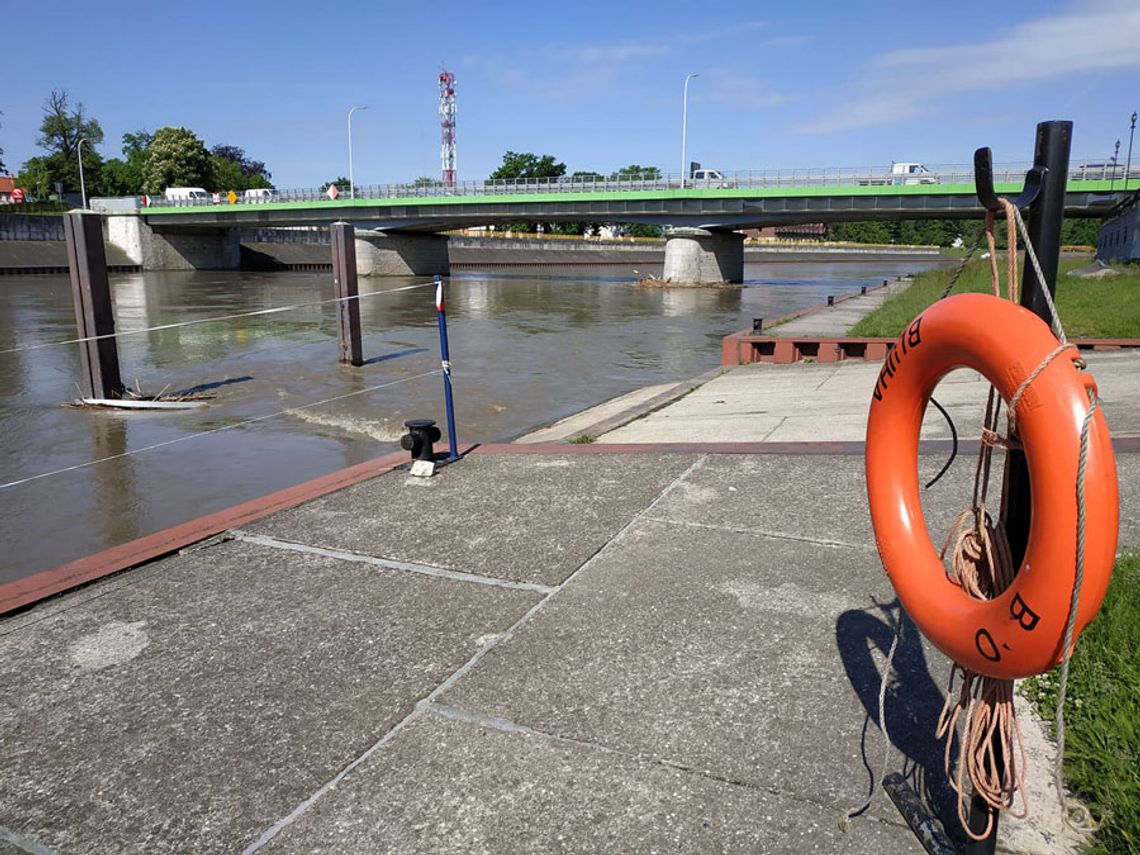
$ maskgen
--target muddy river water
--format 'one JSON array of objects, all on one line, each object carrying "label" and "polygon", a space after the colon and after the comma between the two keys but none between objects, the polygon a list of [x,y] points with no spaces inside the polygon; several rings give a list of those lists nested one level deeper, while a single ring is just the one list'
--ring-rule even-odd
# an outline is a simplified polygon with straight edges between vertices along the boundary
[{"label": "muddy river water", "polygon": [[[62,407],[78,395],[79,353],[76,344],[30,348],[75,337],[75,324],[66,275],[0,277],[0,406],[0,584],[394,450],[407,417],[444,419],[433,288],[399,289],[424,279],[361,281],[365,367],[338,365],[335,306],[326,302],[277,313],[139,333],[156,325],[332,299],[330,273],[150,272],[113,276],[113,294],[123,381],[150,393],[215,384],[211,404],[198,410],[131,414]],[[448,279],[448,317],[459,441],[502,441],[640,386],[693,377],[718,365],[721,337],[750,326],[753,317],[772,318],[931,264],[890,261],[748,263],[744,288],[728,290],[665,290],[634,288],[632,267],[551,268],[516,274],[464,272]]]}]

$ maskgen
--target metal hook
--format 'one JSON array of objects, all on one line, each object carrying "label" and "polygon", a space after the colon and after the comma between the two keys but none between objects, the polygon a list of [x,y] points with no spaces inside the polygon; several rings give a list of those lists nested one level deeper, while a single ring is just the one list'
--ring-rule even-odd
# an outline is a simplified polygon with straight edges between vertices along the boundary
[{"label": "metal hook", "polygon": [[[976,194],[983,207],[990,211],[998,212],[1002,207],[994,190],[993,179],[992,152],[988,146],[976,150],[974,156],[974,169]],[[1034,166],[1027,172],[1022,191],[1012,203],[1018,210],[1023,210],[1035,201],[1039,193],[1043,179],[1047,169],[1041,166]]]}]

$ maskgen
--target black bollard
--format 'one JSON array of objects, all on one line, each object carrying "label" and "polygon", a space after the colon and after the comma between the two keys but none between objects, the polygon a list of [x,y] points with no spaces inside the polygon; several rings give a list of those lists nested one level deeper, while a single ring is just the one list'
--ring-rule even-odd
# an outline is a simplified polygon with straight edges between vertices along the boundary
[{"label": "black bollard", "polygon": [[763,324],[763,318],[753,318],[752,323],[752,333],[758,333],[762,332]]},{"label": "black bollard", "polygon": [[409,432],[401,437],[400,442],[401,448],[410,452],[414,461],[422,461],[433,462],[435,458],[433,443],[440,440],[442,435],[434,420],[430,419],[411,419],[403,422]]},{"label": "black bollard", "polygon": [[831,307],[834,306],[834,299],[835,299],[833,295],[829,295],[827,298],[827,306]]}]

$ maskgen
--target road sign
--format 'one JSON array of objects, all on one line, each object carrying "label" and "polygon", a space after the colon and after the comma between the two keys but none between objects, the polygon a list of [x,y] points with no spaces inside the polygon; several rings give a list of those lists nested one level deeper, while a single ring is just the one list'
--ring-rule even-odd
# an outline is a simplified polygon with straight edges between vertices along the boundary
[{"label": "road sign", "polygon": [[15,187],[11,193],[12,201],[17,203],[25,201],[25,189],[20,187]]},{"label": "road sign", "polygon": [[340,194],[340,192],[336,184],[331,184],[327,190],[326,194],[330,199],[335,201]]},{"label": "road sign", "polygon": [[151,207],[151,200],[149,195],[142,195],[142,203],[143,207]]},{"label": "road sign", "polygon": [[227,195],[228,202],[232,205],[236,203],[238,197],[235,191],[231,190]]}]

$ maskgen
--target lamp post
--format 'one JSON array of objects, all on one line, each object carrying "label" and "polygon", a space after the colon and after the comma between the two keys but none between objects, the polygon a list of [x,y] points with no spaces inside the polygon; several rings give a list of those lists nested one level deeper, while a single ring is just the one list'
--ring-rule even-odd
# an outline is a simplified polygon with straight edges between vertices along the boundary
[{"label": "lamp post", "polygon": [[369,108],[366,106],[354,106],[349,110],[347,119],[348,135],[348,154],[349,166],[350,196],[351,200],[355,198],[354,183],[352,145],[352,114],[357,110],[364,110]]},{"label": "lamp post", "polygon": [[1115,144],[1114,154],[1112,158],[1112,168],[1110,184],[1110,192],[1114,189],[1115,173],[1118,163],[1118,157],[1120,145],[1120,140],[1118,139]]},{"label": "lamp post", "polygon": [[1131,120],[1129,141],[1124,189],[1127,191],[1130,174],[1130,170],[1132,150],[1133,138],[1137,120],[1137,113],[1135,110],[1131,115],[1130,120]]},{"label": "lamp post", "polygon": [[87,199],[85,189],[85,183],[82,158],[82,146],[86,139],[84,136],[78,140],[77,147],[81,188],[81,198],[82,202],[81,207],[87,209]]},{"label": "lamp post", "polygon": [[684,84],[683,109],[682,124],[681,153],[681,188],[685,188],[686,168],[687,115],[688,87],[691,79],[700,76],[696,73],[690,73],[685,77]]}]

